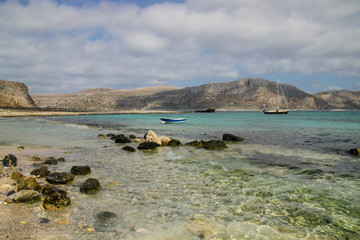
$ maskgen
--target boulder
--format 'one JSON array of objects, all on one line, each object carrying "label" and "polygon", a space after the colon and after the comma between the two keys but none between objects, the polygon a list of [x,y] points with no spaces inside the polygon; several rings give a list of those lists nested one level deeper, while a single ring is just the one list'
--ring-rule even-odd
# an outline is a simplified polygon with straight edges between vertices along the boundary
[{"label": "boulder", "polygon": [[171,138],[166,136],[161,136],[160,138],[161,142],[161,146],[167,146],[168,144],[171,140]]},{"label": "boulder", "polygon": [[71,173],[75,175],[86,175],[91,173],[91,168],[88,166],[73,166],[71,169]]},{"label": "boulder", "polygon": [[30,176],[28,177],[26,177],[19,180],[17,186],[17,191],[24,190],[34,190],[39,192],[41,191],[41,187],[34,177]]},{"label": "boulder", "polygon": [[139,151],[140,150],[154,149],[159,145],[155,142],[152,142],[146,141],[147,142],[140,143],[138,147]]},{"label": "boulder", "polygon": [[187,145],[199,148],[202,148],[204,143],[205,142],[201,140],[201,141],[196,140],[191,142],[190,142],[185,145]]},{"label": "boulder", "polygon": [[223,134],[223,141],[243,141],[244,139],[240,137],[236,136],[232,134]]},{"label": "boulder", "polygon": [[51,173],[48,169],[47,167],[43,166],[42,167],[34,169],[34,170],[29,174],[34,175],[37,177],[41,177],[39,178],[45,177],[51,174]]},{"label": "boulder", "polygon": [[129,143],[132,141],[123,134],[118,134],[120,135],[117,135],[114,137],[115,143]]},{"label": "boulder", "polygon": [[157,143],[157,145],[161,146],[162,144],[160,137],[153,131],[151,130],[149,130],[145,135],[144,137],[147,142],[153,142]]},{"label": "boulder", "polygon": [[122,150],[130,152],[135,152],[136,150],[132,147],[130,146],[126,146],[122,148]]},{"label": "boulder", "polygon": [[179,140],[175,139],[171,139],[168,143],[167,146],[182,146],[182,144]]},{"label": "boulder", "polygon": [[360,155],[360,148],[358,149],[350,149],[348,152],[351,154],[356,155]]},{"label": "boulder", "polygon": [[42,189],[42,194],[46,196],[48,196],[56,192],[57,192],[64,195],[65,194],[66,196],[66,192],[63,190],[56,187],[51,186],[47,186]]},{"label": "boulder", "polygon": [[11,179],[17,182],[22,179],[26,177],[21,173],[17,171],[13,171],[10,177],[10,179]]},{"label": "boulder", "polygon": [[48,210],[61,208],[62,207],[69,205],[71,202],[71,200],[67,195],[65,191],[55,191],[45,198],[44,202],[43,203],[43,207]]},{"label": "boulder", "polygon": [[40,193],[38,191],[32,190],[23,190],[19,192],[14,196],[14,201],[17,203],[29,203],[39,201],[41,198]]},{"label": "boulder", "polygon": [[222,141],[218,140],[209,140],[211,141],[207,141],[203,142],[203,146],[202,148],[209,150],[217,150],[226,149],[228,148],[226,144]]},{"label": "boulder", "polygon": [[101,186],[98,180],[94,178],[90,178],[85,181],[85,182],[80,185],[80,192],[88,194],[95,193],[101,189]]},{"label": "boulder", "polygon": [[17,160],[16,156],[12,155],[13,154],[10,154],[6,155],[4,159],[2,161],[4,166],[7,167],[12,167],[17,166]]},{"label": "boulder", "polygon": [[131,135],[130,134],[129,139],[136,139],[136,136],[135,135]]},{"label": "boulder", "polygon": [[46,179],[49,183],[56,184],[66,184],[72,181],[73,180],[75,176],[72,174],[64,172],[53,172],[55,173],[51,173],[48,177],[47,175]]}]

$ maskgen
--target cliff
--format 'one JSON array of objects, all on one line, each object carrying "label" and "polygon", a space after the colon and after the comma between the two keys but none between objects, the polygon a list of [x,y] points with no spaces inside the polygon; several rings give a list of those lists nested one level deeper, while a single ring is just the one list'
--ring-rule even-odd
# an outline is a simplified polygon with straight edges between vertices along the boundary
[{"label": "cliff", "polygon": [[7,81],[0,80],[0,107],[21,108],[35,108],[37,107],[33,100],[29,94],[28,91],[28,87],[24,84],[19,82]]},{"label": "cliff", "polygon": [[315,96],[322,99],[332,106],[332,108],[343,109],[360,109],[360,91],[339,90],[335,90],[331,91],[327,91],[314,94],[314,96]]}]

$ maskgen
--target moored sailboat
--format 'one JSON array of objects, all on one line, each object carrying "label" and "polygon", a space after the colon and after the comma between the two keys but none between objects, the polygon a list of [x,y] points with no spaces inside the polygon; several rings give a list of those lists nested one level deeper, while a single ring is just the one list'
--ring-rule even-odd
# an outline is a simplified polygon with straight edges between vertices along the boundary
[{"label": "moored sailboat", "polygon": [[[277,80],[277,107],[268,107],[264,106],[263,111],[266,114],[286,114],[290,111],[286,110],[288,109],[288,104],[285,97],[283,90],[280,83],[279,82],[278,78]],[[286,109],[280,109],[280,104],[279,89],[281,90],[283,99],[285,101],[286,105]]]}]

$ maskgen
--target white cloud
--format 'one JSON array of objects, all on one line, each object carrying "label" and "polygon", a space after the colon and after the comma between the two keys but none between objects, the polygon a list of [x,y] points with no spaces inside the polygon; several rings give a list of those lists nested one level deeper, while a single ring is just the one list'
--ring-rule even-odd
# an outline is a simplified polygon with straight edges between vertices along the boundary
[{"label": "white cloud", "polygon": [[[287,73],[310,74],[319,72],[356,78],[360,78],[360,30],[358,26],[360,6],[360,1],[321,0],[307,1],[256,0],[252,1],[240,0],[188,0],[183,4],[166,2],[141,8],[133,4],[119,4],[105,1],[80,7],[76,6],[59,4],[51,0],[30,0],[28,5],[22,5],[16,1],[10,0],[0,4],[0,79],[22,81],[29,85],[31,92],[70,92],[89,87],[137,87],[153,85],[158,83],[174,85],[178,82],[188,82],[188,86],[215,81],[234,80],[242,76],[256,76],[277,73]],[[199,78],[204,82],[196,82]]]}]

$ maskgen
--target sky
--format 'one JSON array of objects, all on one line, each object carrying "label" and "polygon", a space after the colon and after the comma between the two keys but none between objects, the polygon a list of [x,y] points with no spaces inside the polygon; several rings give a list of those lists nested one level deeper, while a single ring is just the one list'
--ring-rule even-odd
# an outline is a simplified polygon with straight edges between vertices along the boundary
[{"label": "sky", "polygon": [[293,85],[309,93],[339,89],[360,90],[360,0],[354,0],[175,0],[7,0],[0,0],[0,80],[25,82],[31,94],[42,93],[71,93],[88,88],[104,88],[127,89],[165,85],[188,87],[217,82],[231,81],[252,77],[265,79]]}]

